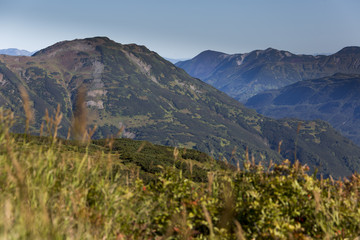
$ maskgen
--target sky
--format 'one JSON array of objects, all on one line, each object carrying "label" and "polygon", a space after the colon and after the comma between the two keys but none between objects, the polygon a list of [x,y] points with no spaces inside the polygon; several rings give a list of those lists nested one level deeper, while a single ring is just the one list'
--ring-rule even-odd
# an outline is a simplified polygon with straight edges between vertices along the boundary
[{"label": "sky", "polygon": [[0,0],[0,49],[17,48],[32,51],[41,49],[60,41],[99,36],[106,36],[115,41],[123,44],[132,43],[143,45],[165,57],[178,59],[185,58],[191,58],[205,50],[213,50],[229,53],[244,53],[259,49],[274,48],[300,54],[334,53],[346,46],[360,46],[360,0],[354,0]]}]

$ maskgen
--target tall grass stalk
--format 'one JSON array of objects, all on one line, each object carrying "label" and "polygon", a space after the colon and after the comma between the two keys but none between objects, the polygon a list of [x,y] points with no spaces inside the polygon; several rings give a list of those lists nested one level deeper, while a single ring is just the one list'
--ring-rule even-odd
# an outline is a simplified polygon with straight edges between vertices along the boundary
[{"label": "tall grass stalk", "polygon": [[75,108],[72,125],[72,135],[74,139],[83,143],[87,137],[87,132],[86,134],[87,126],[87,120],[86,97],[86,90],[84,86],[80,86],[78,89],[77,95],[75,103]]},{"label": "tall grass stalk", "polygon": [[34,118],[33,110],[31,107],[30,99],[28,93],[25,88],[21,85],[20,84],[19,89],[22,100],[24,110],[26,119],[25,130],[26,133],[29,133],[29,127],[31,122],[33,122]]}]

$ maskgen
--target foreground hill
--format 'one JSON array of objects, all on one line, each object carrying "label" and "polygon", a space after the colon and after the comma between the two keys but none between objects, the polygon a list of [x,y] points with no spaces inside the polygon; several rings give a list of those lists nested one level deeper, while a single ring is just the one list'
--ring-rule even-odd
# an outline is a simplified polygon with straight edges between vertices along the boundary
[{"label": "foreground hill", "polygon": [[338,52],[329,56],[321,55],[317,56],[307,55],[299,55],[293,54],[287,51],[282,51],[270,48],[263,50],[258,50],[243,54],[225,54],[220,52],[206,51],[201,53],[193,59],[176,63],[176,66],[180,67],[187,71],[193,77],[199,78],[240,101],[244,102],[252,96],[265,90],[279,88],[302,80],[318,78],[332,75],[339,72],[360,74],[360,47],[346,47]]},{"label": "foreground hill", "polygon": [[[50,124],[45,122],[47,109],[53,116],[59,103],[62,116],[59,133],[63,138],[68,135],[77,101],[81,95],[79,89],[86,88],[86,95],[84,101],[87,107],[87,116],[78,117],[83,120],[81,125],[90,127],[98,126],[93,138],[104,138],[122,131],[122,136],[165,145],[193,148],[209,153],[217,159],[223,154],[232,163],[253,157],[258,161],[268,163],[271,159],[277,162],[284,158],[295,159],[295,154],[301,162],[318,168],[324,175],[345,176],[359,170],[360,149],[339,134],[329,125],[321,121],[304,122],[300,128],[297,120],[275,120],[264,117],[246,108],[242,104],[200,80],[192,78],[181,69],[176,67],[145,47],[132,44],[123,45],[105,38],[94,38],[61,42],[40,51],[30,57],[17,57],[0,55],[0,106],[14,111],[17,116],[24,116],[19,86],[24,86],[28,93],[30,101],[29,106],[34,109],[35,120],[31,126],[30,133],[38,133],[42,123],[45,123],[44,132],[49,132]],[[14,129],[19,132],[25,131],[25,117],[20,117]]]},{"label": "foreground hill", "polygon": [[126,138],[114,139],[100,139],[88,141],[85,145],[73,140],[55,139],[48,137],[42,137],[23,134],[11,134],[15,144],[19,145],[26,144],[29,151],[33,147],[35,151],[39,148],[43,148],[49,150],[55,143],[63,152],[76,155],[87,153],[93,158],[101,158],[98,154],[104,156],[106,153],[107,157],[114,165],[112,171],[119,173],[124,181],[126,175],[139,178],[146,183],[154,182],[157,179],[156,174],[167,168],[171,168],[178,173],[182,171],[183,176],[196,182],[203,182],[207,181],[207,174],[209,171],[226,170],[233,170],[237,168],[223,161],[218,161],[212,158],[208,155],[199,151],[191,149],[180,149],[172,147],[153,144],[147,141],[139,141]]},{"label": "foreground hill", "polygon": [[291,117],[307,120],[320,119],[327,121],[345,136],[351,139],[360,146],[360,75],[337,74],[330,77],[303,81],[275,90],[266,91],[255,96],[249,99],[246,104],[248,107],[255,108],[258,112],[267,116],[278,118]]}]

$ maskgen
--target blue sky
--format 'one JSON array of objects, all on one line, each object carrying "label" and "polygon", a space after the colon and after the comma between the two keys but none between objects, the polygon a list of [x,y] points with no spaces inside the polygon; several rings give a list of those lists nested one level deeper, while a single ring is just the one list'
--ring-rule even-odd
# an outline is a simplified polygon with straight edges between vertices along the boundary
[{"label": "blue sky", "polygon": [[333,53],[346,46],[360,46],[360,0],[354,0],[174,0],[18,0],[0,0],[0,49],[13,47],[33,51],[49,46],[59,41],[96,36],[106,36],[120,43],[134,43],[144,45],[163,56],[173,58],[190,58],[205,50],[210,49],[230,53],[243,53],[258,49],[265,49],[269,47],[290,51],[296,53]]}]

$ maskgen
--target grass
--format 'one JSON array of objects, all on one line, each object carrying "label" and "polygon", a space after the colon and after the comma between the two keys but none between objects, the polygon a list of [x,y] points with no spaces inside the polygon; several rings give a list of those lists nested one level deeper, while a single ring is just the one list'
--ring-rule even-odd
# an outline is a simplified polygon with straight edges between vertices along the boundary
[{"label": "grass", "polygon": [[[228,167],[223,163],[217,163],[196,152],[170,148],[152,148],[139,142],[111,139],[93,142],[89,141],[85,144],[62,140],[52,137],[35,137],[27,135],[13,135],[9,130],[14,121],[13,113],[1,111],[0,119],[0,239],[352,239],[360,236],[360,216],[359,197],[360,175],[354,174],[351,178],[342,180],[320,179],[307,174],[309,167],[287,161],[280,164],[271,164],[267,167],[251,162],[247,159],[241,169]],[[162,160],[152,173],[145,166],[146,156]],[[196,167],[205,171],[206,177],[198,179],[192,177]],[[152,178],[146,178],[146,173],[150,174]]]}]

